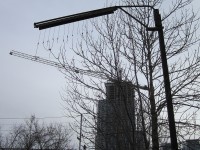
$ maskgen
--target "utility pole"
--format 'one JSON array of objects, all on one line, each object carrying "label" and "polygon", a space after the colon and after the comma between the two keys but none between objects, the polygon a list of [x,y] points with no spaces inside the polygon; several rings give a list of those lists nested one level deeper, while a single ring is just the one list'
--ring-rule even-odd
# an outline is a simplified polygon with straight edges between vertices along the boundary
[{"label": "utility pole", "polygon": [[79,142],[79,150],[81,150],[81,143],[82,131],[82,120],[83,114],[81,114],[80,125],[80,129]]},{"label": "utility pole", "polygon": [[162,65],[164,81],[165,89],[166,99],[167,105],[169,126],[171,142],[171,146],[172,150],[178,150],[177,137],[176,133],[176,129],[174,115],[173,105],[172,100],[171,89],[169,75],[167,60],[165,45],[164,38],[162,22],[160,14],[158,9],[154,9],[154,13],[155,29],[158,31],[159,41],[161,55]]}]

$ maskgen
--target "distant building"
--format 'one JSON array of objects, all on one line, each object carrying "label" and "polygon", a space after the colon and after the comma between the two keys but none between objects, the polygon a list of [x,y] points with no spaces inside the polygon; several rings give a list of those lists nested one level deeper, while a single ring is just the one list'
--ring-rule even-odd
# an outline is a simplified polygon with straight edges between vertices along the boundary
[{"label": "distant building", "polygon": [[162,143],[160,147],[161,147],[161,150],[171,150],[171,143]]},{"label": "distant building", "polygon": [[[132,146],[135,146],[134,142],[134,135],[136,135],[135,128],[135,111],[134,88],[132,83],[130,82],[123,81],[119,82],[117,81],[115,82],[109,82],[105,84],[106,88],[106,93],[107,95],[106,100],[103,100],[99,101],[98,105],[97,120],[97,133],[95,145],[95,149],[98,150],[128,150],[133,149]],[[145,140],[140,140],[141,138],[141,133],[140,135],[138,131],[138,136],[137,138],[139,142],[143,141]],[[141,145],[137,148],[141,147],[141,150],[143,149]],[[142,144],[144,145],[144,141]]]},{"label": "distant building", "polygon": [[200,150],[200,140],[198,139],[194,139],[192,140],[186,140],[183,144],[183,150]]},{"label": "distant building", "polygon": [[[195,139],[191,140],[187,140],[183,142],[182,141],[181,148],[182,146],[181,150],[200,150],[200,140],[198,139]],[[171,143],[164,143],[162,144],[161,145],[161,150],[171,150]]]}]

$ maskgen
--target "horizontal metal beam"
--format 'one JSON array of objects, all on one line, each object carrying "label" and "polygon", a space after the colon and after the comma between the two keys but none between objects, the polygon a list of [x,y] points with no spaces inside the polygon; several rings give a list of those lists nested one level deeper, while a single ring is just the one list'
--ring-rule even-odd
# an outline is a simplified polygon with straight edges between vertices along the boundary
[{"label": "horizontal metal beam", "polygon": [[90,76],[103,79],[105,79],[103,80],[109,79],[105,76],[106,75],[100,72],[88,70],[84,70],[79,68],[70,66],[66,64],[61,64],[61,63],[49,60],[36,56],[34,56],[24,53],[17,51],[12,50],[9,54],[15,56],[25,59],[33,61],[44,64],[58,68],[63,69],[65,69],[67,71],[71,71],[75,73],[79,73],[81,74]]},{"label": "horizontal metal beam", "polygon": [[106,15],[113,13],[119,8],[118,6],[114,6],[112,7],[111,7],[100,9],[95,10],[81,13],[71,15],[57,18],[52,19],[44,21],[34,23],[34,27],[39,29],[40,30],[48,28],[57,26],[70,23],[79,21],[92,18],[101,16]]}]

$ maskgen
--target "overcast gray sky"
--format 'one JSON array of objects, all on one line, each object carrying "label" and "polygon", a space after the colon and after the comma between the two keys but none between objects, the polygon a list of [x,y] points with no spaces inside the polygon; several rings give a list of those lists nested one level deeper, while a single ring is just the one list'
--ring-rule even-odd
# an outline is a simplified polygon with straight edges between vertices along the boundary
[{"label": "overcast gray sky", "polygon": [[[106,4],[106,0],[55,0],[0,0],[0,23],[1,21],[0,30],[0,69],[1,67],[0,76],[0,125],[3,130],[8,130],[12,124],[21,122],[24,120],[16,119],[1,119],[4,118],[26,118],[34,114],[38,117],[56,117],[63,116],[65,112],[61,104],[62,102],[60,95],[63,91],[65,84],[64,77],[56,68],[38,63],[12,56],[8,55],[11,50],[20,51],[29,54],[35,54],[35,50],[37,45],[39,32],[38,29],[34,29],[33,23],[44,20],[63,16],[104,7]],[[43,121],[51,121],[68,122],[67,118],[56,119],[50,118]]]},{"label": "overcast gray sky", "polygon": [[[22,121],[24,120],[15,120],[11,119],[5,120],[1,118],[26,118],[33,114],[37,117],[56,117],[63,116],[65,111],[61,105],[62,101],[60,97],[60,93],[65,85],[64,77],[56,68],[38,63],[15,57],[9,55],[10,50],[15,50],[30,54],[34,54],[36,49],[39,32],[38,29],[34,29],[33,23],[35,22],[76,13],[95,9],[102,8],[106,5],[106,0],[0,0],[0,70],[0,124],[5,130],[5,124],[9,124],[7,127],[13,123]],[[67,122],[67,118],[57,119],[50,119],[54,121],[58,121]],[[195,7],[200,6],[199,0],[195,0]]]}]

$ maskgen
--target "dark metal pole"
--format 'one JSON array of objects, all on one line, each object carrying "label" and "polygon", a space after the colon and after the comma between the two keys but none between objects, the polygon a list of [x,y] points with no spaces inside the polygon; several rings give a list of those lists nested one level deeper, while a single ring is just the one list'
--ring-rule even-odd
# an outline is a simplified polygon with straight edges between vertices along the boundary
[{"label": "dark metal pole", "polygon": [[81,150],[81,143],[82,131],[82,120],[83,114],[81,114],[80,126],[80,130],[79,141],[79,150]]},{"label": "dark metal pole", "polygon": [[172,99],[170,83],[168,67],[166,54],[164,38],[163,29],[161,18],[160,14],[158,9],[154,9],[154,13],[155,25],[158,30],[159,41],[160,47],[161,56],[163,72],[164,80],[165,89],[167,105],[168,115],[169,126],[171,142],[171,146],[172,150],[178,150],[177,138],[176,133],[175,121],[174,117],[174,113]]}]

